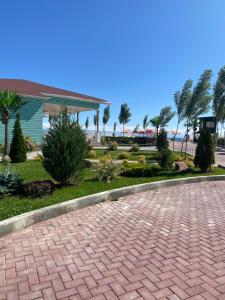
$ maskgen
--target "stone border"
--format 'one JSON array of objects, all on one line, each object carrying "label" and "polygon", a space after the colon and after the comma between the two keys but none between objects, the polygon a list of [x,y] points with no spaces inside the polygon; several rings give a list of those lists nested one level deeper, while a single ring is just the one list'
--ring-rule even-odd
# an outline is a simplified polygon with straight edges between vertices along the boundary
[{"label": "stone border", "polygon": [[177,185],[185,184],[202,182],[207,181],[216,181],[225,180],[225,175],[216,175],[214,176],[204,176],[192,177],[177,179],[159,181],[129,186],[107,191],[102,192],[90,195],[67,201],[57,204],[49,206],[22,214],[2,221],[0,221],[0,237],[8,234],[25,228],[34,224],[75,210],[92,205],[107,201],[111,201],[116,200],[119,198],[133,194],[163,187],[167,187]]}]

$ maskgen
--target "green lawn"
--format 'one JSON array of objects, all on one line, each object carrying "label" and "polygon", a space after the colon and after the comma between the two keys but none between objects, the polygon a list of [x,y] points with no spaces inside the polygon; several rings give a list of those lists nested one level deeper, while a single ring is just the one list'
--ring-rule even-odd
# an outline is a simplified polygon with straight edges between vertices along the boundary
[{"label": "green lawn", "polygon": [[[97,159],[102,157],[103,156],[107,153],[109,153],[113,159],[117,159],[119,153],[123,152],[127,152],[129,153],[129,157],[128,160],[138,160],[140,155],[145,155],[146,159],[147,162],[150,163],[155,161],[158,160],[158,153],[155,151],[143,150],[136,152],[132,152],[119,150],[115,151],[110,151],[98,149],[96,151],[95,149]],[[177,155],[180,156],[180,152],[175,152],[174,150],[173,155]],[[187,157],[191,158],[191,155],[187,154]]]},{"label": "green lawn", "polygon": [[[0,200],[0,220],[2,220],[19,214],[36,209],[54,204],[75,198],[103,191],[130,185],[169,179],[185,177],[190,177],[202,175],[198,170],[193,170],[183,174],[174,171],[166,172],[161,172],[158,177],[144,178],[129,178],[121,177],[114,180],[109,184],[105,182],[100,182],[95,180],[95,176],[89,169],[85,169],[83,176],[83,178],[78,186],[56,189],[53,195],[35,199],[30,199],[18,196],[8,196]],[[49,179],[50,177],[43,168],[41,161],[26,161],[28,162],[17,164],[11,164],[11,168],[21,175],[25,181],[40,180]],[[225,174],[225,170],[216,168],[214,168],[212,172],[204,175],[218,175]],[[0,170],[3,169],[3,165],[0,165]]]}]

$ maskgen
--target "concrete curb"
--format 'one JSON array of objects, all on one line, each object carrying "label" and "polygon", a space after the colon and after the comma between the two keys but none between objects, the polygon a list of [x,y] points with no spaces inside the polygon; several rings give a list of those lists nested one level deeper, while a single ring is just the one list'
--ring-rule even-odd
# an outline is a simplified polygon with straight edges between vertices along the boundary
[{"label": "concrete curb", "polygon": [[136,185],[129,186],[107,191],[94,194],[63,202],[58,204],[53,205],[39,209],[16,216],[2,221],[0,221],[0,237],[17,231],[37,223],[60,215],[85,207],[107,201],[111,201],[126,196],[136,193],[142,192],[163,187],[167,187],[177,185],[185,184],[202,182],[207,181],[216,181],[225,180],[225,175],[217,175],[215,176],[205,176],[191,177],[178,179],[166,180]]}]

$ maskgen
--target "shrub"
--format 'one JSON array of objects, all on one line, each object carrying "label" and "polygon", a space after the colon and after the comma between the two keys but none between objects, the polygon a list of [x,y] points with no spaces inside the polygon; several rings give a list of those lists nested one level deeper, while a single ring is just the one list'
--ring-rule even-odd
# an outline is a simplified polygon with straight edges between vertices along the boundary
[{"label": "shrub", "polygon": [[70,185],[76,183],[80,177],[82,171],[85,167],[84,161],[87,156],[87,149],[88,147],[85,133],[77,123],[77,122],[71,119],[67,113],[65,108],[56,119],[52,122],[51,127],[48,132],[44,139],[43,150],[43,165],[46,170],[51,176],[55,180],[63,186]]},{"label": "shrub", "polygon": [[139,150],[139,145],[137,144],[133,144],[130,150],[128,151],[133,152],[138,152]]},{"label": "shrub", "polygon": [[207,172],[210,168],[211,170],[211,165],[215,162],[214,151],[214,145],[212,137],[210,131],[207,129],[201,129],[200,131],[200,135],[198,141],[195,154],[194,163],[196,167],[198,166],[201,170],[203,172]]},{"label": "shrub", "polygon": [[129,153],[124,151],[120,153],[119,153],[117,157],[119,159],[128,159],[129,157]]},{"label": "shrub", "polygon": [[169,147],[169,143],[167,137],[167,132],[163,129],[162,129],[157,138],[156,146],[158,151],[160,152],[161,151],[165,149],[168,149]]},{"label": "shrub", "polygon": [[9,155],[10,158],[13,163],[23,162],[26,161],[26,151],[27,153],[25,142],[20,124],[20,119],[19,114],[17,114],[15,123],[14,125],[12,142],[11,145]]},{"label": "shrub", "polygon": [[116,142],[110,142],[108,148],[109,151],[114,151],[118,150],[118,143]]},{"label": "shrub", "polygon": [[177,154],[172,153],[172,157],[173,161],[182,161],[183,160],[181,156]]},{"label": "shrub", "polygon": [[111,159],[103,158],[99,161],[100,162],[96,164],[95,169],[93,169],[93,171],[97,172],[97,177],[99,181],[107,181],[109,184],[111,180],[118,177],[122,171],[122,167],[123,168],[121,164],[117,163]]},{"label": "shrub", "polygon": [[25,139],[25,144],[27,152],[31,152],[35,150],[35,143],[33,141],[31,136],[26,136]]},{"label": "shrub", "polygon": [[151,177],[155,176],[159,173],[161,169],[157,166],[150,166],[139,163],[129,163],[125,165],[124,164],[124,169],[121,174],[122,176],[129,177]]},{"label": "shrub", "polygon": [[52,194],[54,190],[54,183],[50,180],[46,180],[42,181],[34,181],[23,184],[22,191],[22,192],[26,197],[33,198],[41,197]]},{"label": "shrub", "polygon": [[146,164],[146,159],[145,155],[140,155],[138,159],[138,162],[142,164]]},{"label": "shrub", "polygon": [[4,196],[5,194],[16,193],[20,191],[21,187],[22,180],[19,175],[18,175],[15,173],[10,171],[9,168],[7,168],[2,172],[0,172],[0,196]]},{"label": "shrub", "polygon": [[159,160],[159,164],[163,170],[167,170],[171,168],[173,164],[172,158],[172,154],[170,150],[168,149],[163,149],[165,150],[161,150],[160,153]]},{"label": "shrub", "polygon": [[97,155],[95,150],[91,150],[90,152],[89,150],[88,157],[89,158],[93,158],[91,159],[96,158]]}]

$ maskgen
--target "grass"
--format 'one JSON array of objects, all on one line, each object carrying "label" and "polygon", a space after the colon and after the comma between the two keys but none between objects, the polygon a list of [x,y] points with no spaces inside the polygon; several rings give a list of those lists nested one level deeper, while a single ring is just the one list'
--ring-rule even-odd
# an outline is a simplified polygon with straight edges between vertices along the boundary
[{"label": "grass", "polygon": [[[96,150],[95,151],[96,155],[96,159],[98,159],[105,155],[107,154],[105,153],[109,153],[113,159],[117,159],[118,155],[122,152],[126,152],[129,153],[129,157],[128,160],[138,160],[140,156],[141,155],[145,155],[145,156],[147,163],[149,163],[154,162],[158,160],[158,153],[155,151],[143,150],[136,152],[123,151],[123,150],[110,151],[98,149]],[[174,151],[173,154],[175,156],[180,156],[180,152]],[[192,156],[188,154],[187,153],[187,158],[191,158]]]},{"label": "grass", "polygon": [[[83,196],[88,195],[107,190],[115,189],[120,187],[144,183],[178,178],[190,177],[204,175],[204,176],[211,175],[220,175],[225,174],[225,170],[216,168],[213,168],[213,172],[206,174],[202,174],[197,170],[193,170],[183,173],[175,171],[161,172],[157,177],[143,178],[130,178],[122,177],[115,179],[110,183],[95,181],[95,175],[89,169],[85,169],[82,180],[79,185],[65,188],[56,189],[52,195],[41,198],[31,199],[16,195],[8,196],[4,198],[0,199],[0,221],[19,214],[65,201]],[[24,163],[11,164],[11,169],[17,172],[26,181],[51,179],[50,177],[43,168],[41,161],[28,161]],[[0,164],[0,171],[5,167]]]}]

